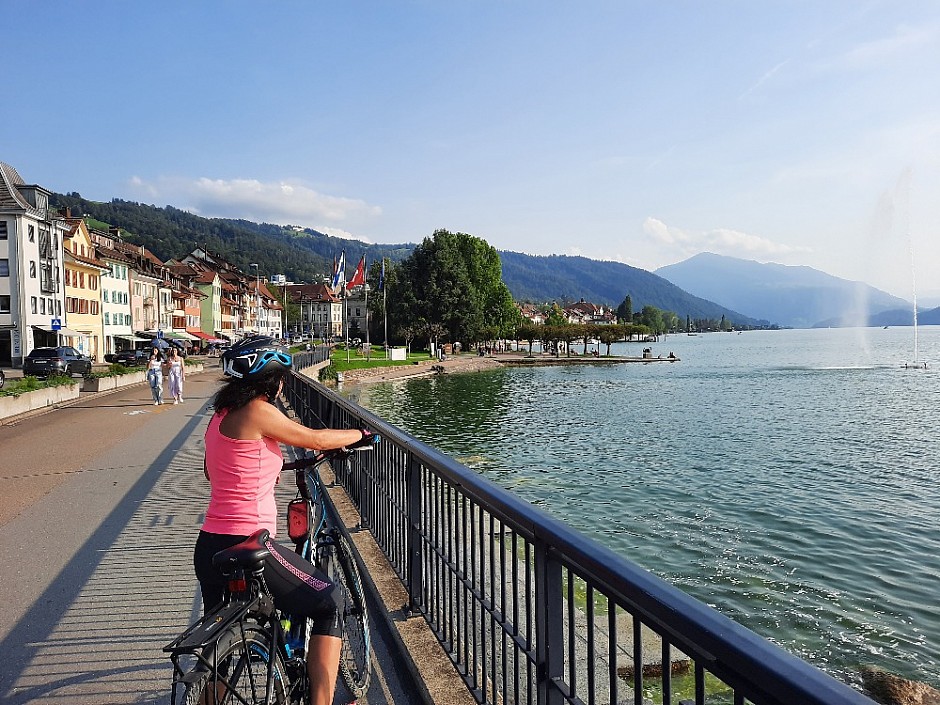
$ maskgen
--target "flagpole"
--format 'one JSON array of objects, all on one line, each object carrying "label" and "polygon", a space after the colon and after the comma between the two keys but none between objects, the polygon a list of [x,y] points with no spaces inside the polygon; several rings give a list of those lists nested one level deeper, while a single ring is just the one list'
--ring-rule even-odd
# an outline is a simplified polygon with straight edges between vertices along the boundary
[{"label": "flagpole", "polygon": [[350,363],[350,356],[349,325],[347,308],[348,304],[348,291],[344,280],[342,292],[343,308],[344,319],[345,341],[347,363]]},{"label": "flagpole", "polygon": [[367,360],[371,359],[371,350],[369,326],[368,290],[369,288],[367,283],[363,283],[363,289],[365,293],[365,311],[366,333],[366,341]]},{"label": "flagpole", "polygon": [[383,303],[384,333],[384,344],[386,360],[389,358],[389,354],[387,330],[387,283],[384,276],[385,266],[384,256],[383,258],[382,263],[382,270],[383,274],[382,281]]}]

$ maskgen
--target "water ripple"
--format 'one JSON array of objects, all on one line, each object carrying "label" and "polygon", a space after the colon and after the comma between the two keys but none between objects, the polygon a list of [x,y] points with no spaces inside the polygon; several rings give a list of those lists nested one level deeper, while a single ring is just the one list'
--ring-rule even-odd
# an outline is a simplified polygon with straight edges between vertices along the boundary
[{"label": "water ripple", "polygon": [[[898,370],[895,362],[905,359],[908,330],[790,331],[670,338],[668,345],[682,360],[682,364],[563,367],[495,371],[379,385],[370,389],[364,404],[421,438],[801,657],[851,681],[866,662],[940,686],[940,619],[937,609],[940,568],[940,460],[935,425],[940,415],[940,373]],[[921,351],[940,366],[940,328],[921,330]]]}]

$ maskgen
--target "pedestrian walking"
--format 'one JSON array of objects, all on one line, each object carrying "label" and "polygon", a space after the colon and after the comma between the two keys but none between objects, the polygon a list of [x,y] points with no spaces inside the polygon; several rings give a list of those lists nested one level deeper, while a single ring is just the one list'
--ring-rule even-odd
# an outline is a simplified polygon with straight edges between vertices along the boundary
[{"label": "pedestrian walking", "polygon": [[168,369],[169,391],[174,400],[173,404],[178,404],[183,402],[183,386],[185,378],[185,366],[183,361],[176,348],[172,348],[169,353],[167,364]]},{"label": "pedestrian walking", "polygon": [[164,362],[161,353],[157,348],[153,348],[148,362],[147,379],[150,386],[155,406],[162,404],[163,398],[163,368]]}]

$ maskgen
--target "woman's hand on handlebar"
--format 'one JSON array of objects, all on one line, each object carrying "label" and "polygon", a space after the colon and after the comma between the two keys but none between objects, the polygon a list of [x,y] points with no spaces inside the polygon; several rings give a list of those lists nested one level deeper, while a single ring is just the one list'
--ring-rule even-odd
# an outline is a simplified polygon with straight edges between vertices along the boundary
[{"label": "woman's hand on handlebar", "polygon": [[346,448],[350,450],[370,448],[380,441],[380,436],[367,429],[359,429],[362,436],[360,440],[347,445]]}]

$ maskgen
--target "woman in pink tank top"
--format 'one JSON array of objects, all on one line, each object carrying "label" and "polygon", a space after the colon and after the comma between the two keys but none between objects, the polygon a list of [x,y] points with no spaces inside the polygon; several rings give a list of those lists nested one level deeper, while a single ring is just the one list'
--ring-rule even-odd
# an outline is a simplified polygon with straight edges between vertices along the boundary
[{"label": "woman in pink tank top", "polygon": [[[225,585],[224,577],[212,566],[212,555],[239,542],[258,529],[265,528],[274,536],[276,529],[276,506],[274,492],[282,465],[281,444],[318,450],[339,448],[361,440],[365,434],[358,430],[311,429],[291,420],[274,406],[292,362],[291,356],[271,338],[256,336],[240,342],[222,356],[225,383],[214,398],[215,412],[205,434],[205,474],[211,485],[210,501],[194,553],[194,562],[206,613],[221,602]],[[309,616],[314,626],[308,647],[307,664],[311,687],[311,704],[322,705],[332,703],[339,662],[341,643],[336,604],[332,596],[333,584],[320,573],[321,584],[328,588],[323,594],[309,593]],[[277,551],[277,544],[272,544],[281,562],[300,560],[292,551]],[[313,573],[318,572],[311,564],[300,568]],[[272,583],[276,603],[279,594]]]}]

